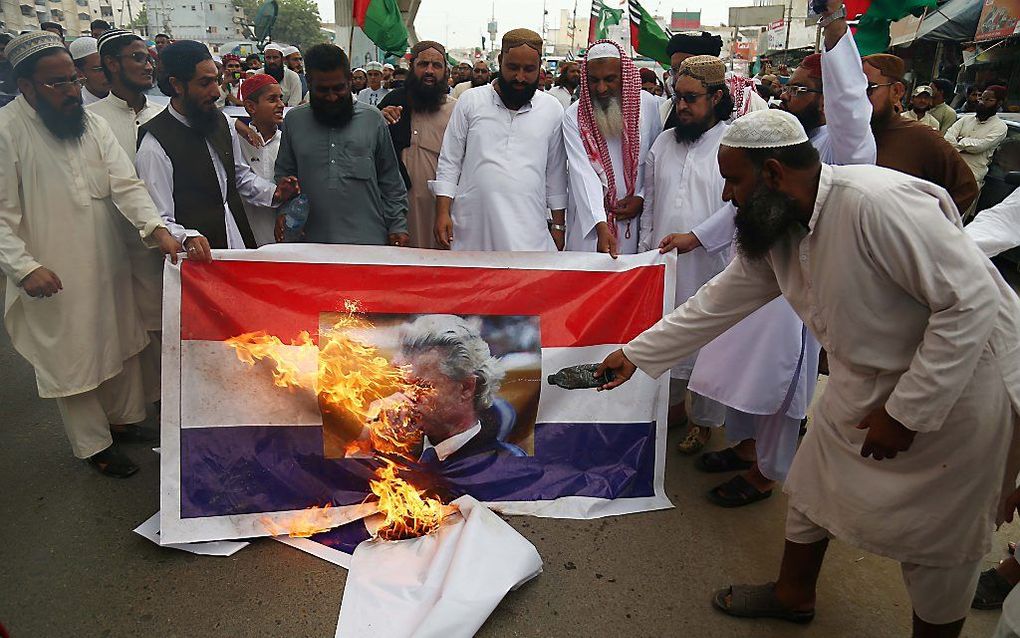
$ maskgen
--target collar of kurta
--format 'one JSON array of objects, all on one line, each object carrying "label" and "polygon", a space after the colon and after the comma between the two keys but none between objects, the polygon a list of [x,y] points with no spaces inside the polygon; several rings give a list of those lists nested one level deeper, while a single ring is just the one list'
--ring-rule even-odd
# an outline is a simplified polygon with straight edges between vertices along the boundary
[{"label": "collar of kurta", "polygon": [[819,218],[832,186],[832,168],[829,164],[822,163],[817,193],[811,218],[808,224],[808,234],[812,233]]}]

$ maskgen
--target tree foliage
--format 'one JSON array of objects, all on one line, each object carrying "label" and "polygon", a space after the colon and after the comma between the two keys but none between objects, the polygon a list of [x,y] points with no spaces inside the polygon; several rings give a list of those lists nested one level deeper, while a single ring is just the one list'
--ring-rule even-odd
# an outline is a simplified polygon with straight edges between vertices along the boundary
[{"label": "tree foliage", "polygon": [[[320,28],[320,18],[317,3],[313,0],[278,0],[279,8],[278,16],[272,31],[272,41],[295,45],[303,51],[312,45],[328,41],[327,35]],[[262,0],[234,0],[235,4],[243,9],[247,20],[252,21]]]}]

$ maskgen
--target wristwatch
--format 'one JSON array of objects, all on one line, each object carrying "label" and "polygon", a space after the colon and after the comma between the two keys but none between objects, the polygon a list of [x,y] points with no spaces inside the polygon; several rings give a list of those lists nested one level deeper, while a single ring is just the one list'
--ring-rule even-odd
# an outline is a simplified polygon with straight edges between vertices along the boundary
[{"label": "wristwatch", "polygon": [[827,27],[828,25],[837,20],[846,18],[847,14],[845,5],[841,5],[838,9],[829,15],[820,18],[818,24],[823,28]]}]

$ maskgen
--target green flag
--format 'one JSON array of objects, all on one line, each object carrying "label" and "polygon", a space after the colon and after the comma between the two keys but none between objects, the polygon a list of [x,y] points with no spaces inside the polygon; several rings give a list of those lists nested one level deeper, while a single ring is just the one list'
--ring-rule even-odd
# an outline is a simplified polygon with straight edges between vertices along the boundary
[{"label": "green flag", "polygon": [[859,19],[854,39],[862,56],[887,51],[891,38],[889,32],[891,22],[902,19],[909,15],[921,16],[926,9],[932,10],[936,8],[936,0],[849,0],[846,5],[848,19]]},{"label": "green flag", "polygon": [[362,29],[366,36],[380,48],[395,56],[401,56],[406,53],[408,46],[408,32],[396,0],[355,0],[353,4],[353,16],[355,24]]},{"label": "green flag", "polygon": [[622,22],[623,16],[623,9],[613,9],[608,7],[600,3],[600,10],[595,33],[595,40],[608,38],[608,30],[610,26],[618,25]]},{"label": "green flag", "polygon": [[635,51],[666,66],[671,63],[667,51],[667,46],[670,36],[663,30],[640,4],[637,0],[629,0],[631,44]]}]

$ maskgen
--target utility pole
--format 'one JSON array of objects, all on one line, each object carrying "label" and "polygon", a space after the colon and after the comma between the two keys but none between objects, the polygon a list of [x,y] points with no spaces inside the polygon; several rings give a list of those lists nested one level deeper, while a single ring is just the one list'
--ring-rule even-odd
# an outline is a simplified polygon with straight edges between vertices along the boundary
[{"label": "utility pole", "polygon": [[577,0],[575,0],[572,17],[571,30],[571,41],[570,50],[572,54],[575,49],[575,41],[577,22],[576,24],[577,14]]},{"label": "utility pole", "polygon": [[789,47],[791,28],[793,5],[793,1],[789,0],[787,7],[786,25],[785,23],[786,30],[784,50],[784,55],[788,63],[789,55]]}]

